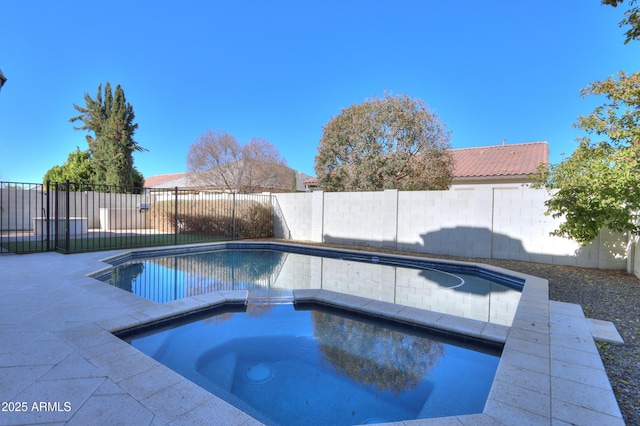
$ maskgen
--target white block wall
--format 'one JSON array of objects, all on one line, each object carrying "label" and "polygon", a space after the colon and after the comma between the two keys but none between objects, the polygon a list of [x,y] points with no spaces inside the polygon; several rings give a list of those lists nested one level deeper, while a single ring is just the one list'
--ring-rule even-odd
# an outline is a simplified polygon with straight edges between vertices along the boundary
[{"label": "white block wall", "polygon": [[637,270],[639,261],[631,262],[637,256],[627,259],[627,235],[616,234],[603,230],[597,240],[584,247],[568,239],[549,236],[562,222],[544,214],[546,210],[544,203],[550,195],[544,190],[525,187],[515,188],[480,188],[474,189],[439,191],[404,191],[390,190],[381,192],[276,194],[281,208],[291,229],[293,239],[384,247],[416,252],[466,257],[508,259],[606,269]]},{"label": "white block wall", "polygon": [[383,192],[349,192],[337,193],[324,193],[323,242],[369,245],[381,248],[383,241]]},{"label": "white block wall", "polygon": [[636,241],[633,245],[633,255],[634,255],[633,259],[634,259],[631,266],[631,271],[629,271],[635,274],[635,276],[636,276],[640,278],[640,241]]},{"label": "white block wall", "polygon": [[[291,239],[302,241],[308,241],[312,240],[311,232],[312,206],[312,197],[313,193],[279,193],[274,195],[277,201],[276,208],[279,207],[284,218],[285,224],[289,231]],[[279,239],[287,237],[282,233],[276,235]],[[277,231],[281,231],[277,226]]]}]

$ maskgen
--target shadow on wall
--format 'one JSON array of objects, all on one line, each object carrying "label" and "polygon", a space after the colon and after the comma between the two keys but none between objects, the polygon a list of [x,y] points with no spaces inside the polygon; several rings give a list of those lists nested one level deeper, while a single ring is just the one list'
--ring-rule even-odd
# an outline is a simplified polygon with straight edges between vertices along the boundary
[{"label": "shadow on wall", "polygon": [[[524,246],[522,240],[504,234],[493,232],[488,228],[460,226],[462,227],[442,228],[436,231],[419,234],[422,242],[381,241],[340,237],[324,234],[324,241],[330,243],[367,246],[400,250],[419,253],[469,258],[502,259],[551,264],[598,268],[624,269],[626,264],[626,248],[619,238],[606,239],[607,233],[602,233],[599,239],[583,247],[568,240],[541,235],[539,251],[527,251]],[[600,259],[598,247],[600,247],[606,259]],[[542,244],[549,244],[548,248]]]}]

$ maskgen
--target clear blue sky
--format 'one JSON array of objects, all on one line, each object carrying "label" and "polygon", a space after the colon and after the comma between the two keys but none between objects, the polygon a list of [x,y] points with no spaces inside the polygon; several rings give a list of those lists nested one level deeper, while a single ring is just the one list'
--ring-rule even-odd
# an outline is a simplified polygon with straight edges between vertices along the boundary
[{"label": "clear blue sky", "polygon": [[573,151],[580,132],[571,126],[579,115],[589,113],[602,99],[581,99],[578,91],[592,81],[604,78],[621,70],[638,71],[639,43],[624,46],[624,30],[617,26],[625,9],[605,7],[597,0],[508,0],[278,1],[90,1],[0,0],[0,66],[8,80],[0,95],[0,180],[40,182],[47,169],[62,164],[74,147],[87,148],[83,132],[75,131],[68,119],[76,114],[72,104],[84,105],[84,92],[95,97],[99,83],[121,84],[129,102],[133,105],[139,127],[134,139],[149,152],[135,153],[135,164],[145,177],[185,171],[188,148],[205,130],[224,130],[246,143],[251,137],[264,137],[275,145],[292,168],[314,176],[314,160],[323,125],[344,108],[387,91],[422,99],[452,130],[452,147],[460,148],[546,140],[550,146],[550,160],[555,163]]}]

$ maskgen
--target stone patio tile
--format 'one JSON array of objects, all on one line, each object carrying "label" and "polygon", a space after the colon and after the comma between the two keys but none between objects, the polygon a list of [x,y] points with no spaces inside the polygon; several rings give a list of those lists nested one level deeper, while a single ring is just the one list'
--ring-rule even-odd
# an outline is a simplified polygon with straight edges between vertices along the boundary
[{"label": "stone patio tile", "polygon": [[31,341],[16,345],[11,353],[7,353],[0,355],[0,367],[11,366],[38,365],[48,365],[57,364],[73,352],[73,348],[51,333],[42,334]]},{"label": "stone patio tile", "polygon": [[548,296],[548,288],[534,288],[527,285],[523,290],[520,300],[523,300],[529,303],[534,302],[538,302],[545,301]]},{"label": "stone patio tile", "polygon": [[475,415],[470,415],[460,416],[456,417],[461,424],[465,426],[497,426],[503,424],[499,422],[494,418],[483,414],[477,414]]},{"label": "stone patio tile", "polygon": [[572,425],[595,425],[618,426],[624,426],[625,422],[620,415],[610,415],[606,413],[584,409],[584,407],[561,401],[554,399],[552,401],[552,414],[554,418]]},{"label": "stone patio tile", "polygon": [[550,331],[551,343],[551,347],[555,346],[577,350],[590,353],[599,356],[599,353],[596,345],[593,339],[590,335],[586,336],[580,336],[568,334],[558,334]]},{"label": "stone patio tile", "polygon": [[580,365],[574,363],[557,360],[551,360],[551,373],[552,377],[560,378],[579,383],[599,388],[607,391],[611,391],[611,386],[608,377],[604,368],[591,368]]},{"label": "stone patio tile", "polygon": [[490,391],[490,399],[499,401],[510,406],[525,407],[531,412],[550,419],[551,411],[549,393],[541,393],[514,385],[497,379],[493,384]]},{"label": "stone patio tile", "polygon": [[159,417],[155,420],[168,422],[177,418],[205,403],[213,397],[210,393],[187,380],[183,380],[148,397],[139,401]]},{"label": "stone patio tile", "polygon": [[116,332],[137,326],[142,324],[143,322],[140,318],[136,318],[132,316],[128,315],[123,315],[121,316],[115,317],[105,320],[103,320],[97,323],[99,326],[110,333]]},{"label": "stone patio tile", "polygon": [[494,399],[488,401],[485,407],[484,414],[488,415],[504,425],[518,425],[541,426],[548,426],[551,422],[551,418],[539,415],[527,410],[509,405]]},{"label": "stone patio tile", "polygon": [[213,305],[223,303],[225,302],[226,298],[224,295],[219,292],[210,292],[201,294],[192,297],[192,299],[200,301],[204,305]]},{"label": "stone patio tile", "polygon": [[568,423],[558,419],[554,418],[552,421],[551,425],[554,426],[575,426],[575,423]]},{"label": "stone patio tile", "polygon": [[99,388],[93,393],[94,396],[99,395],[106,395],[123,394],[126,392],[110,379],[106,379],[103,384],[101,384]]},{"label": "stone patio tile", "polygon": [[[403,426],[465,426],[457,417],[443,417],[441,418],[420,419],[414,420],[407,420],[397,423],[390,422],[388,423],[377,423],[377,426],[389,426],[393,425],[396,426],[399,424]],[[473,423],[477,425],[479,423]]]},{"label": "stone patio tile", "polygon": [[[105,378],[83,378],[81,379],[73,379],[42,381],[37,381],[16,396],[16,401],[24,401],[28,402],[30,409],[27,413],[9,413],[8,419],[10,424],[17,421],[23,424],[34,424],[48,422],[67,422],[73,415],[85,402],[98,387],[104,382]],[[38,408],[40,402],[49,403],[59,403],[58,409],[54,411],[44,410],[43,411],[31,409],[36,402]],[[70,404],[68,411],[65,411],[64,404],[66,401]],[[6,416],[2,416],[3,424]]]},{"label": "stone patio tile", "polygon": [[535,331],[518,328],[511,328],[509,331],[508,338],[517,338],[529,341],[548,345],[550,342],[550,338],[549,333],[543,333]]},{"label": "stone patio tile", "polygon": [[112,395],[93,395],[76,411],[67,424],[84,426],[89,425],[138,425],[142,426],[151,424],[154,414],[141,404],[129,395],[123,394],[114,394]]},{"label": "stone patio tile", "polygon": [[73,352],[59,363],[51,368],[48,372],[41,377],[41,380],[51,380],[77,378],[94,377],[104,377],[94,365],[89,362],[79,354],[77,352]]},{"label": "stone patio tile", "polygon": [[92,349],[90,354],[84,355],[89,361],[95,365],[105,364],[109,364],[120,360],[127,359],[135,355],[136,352],[139,353],[136,349],[127,344],[123,341],[118,339],[118,342],[103,345]]},{"label": "stone patio tile", "polygon": [[455,333],[465,334],[477,337],[480,337],[485,324],[484,322],[451,315],[443,314],[437,321],[435,326],[438,328]]},{"label": "stone patio tile", "polygon": [[551,378],[553,400],[565,401],[570,404],[579,405],[585,408],[615,417],[621,417],[621,413],[617,404],[613,391],[607,392],[603,392],[602,388],[587,385],[556,377]]},{"label": "stone patio tile", "polygon": [[0,401],[12,401],[17,394],[21,392],[42,376],[54,366],[52,365],[33,365],[35,366],[9,367],[4,367],[0,368]]},{"label": "stone patio tile", "polygon": [[221,400],[216,398],[212,398],[175,419],[168,424],[171,425],[211,425],[216,424],[228,426],[256,426],[263,424],[240,410]]},{"label": "stone patio tile", "polygon": [[433,326],[435,327],[438,322],[443,315],[444,314],[433,311],[422,310],[422,309],[411,307],[405,307],[395,315],[399,320],[405,320],[411,322],[422,325]]},{"label": "stone patio tile", "polygon": [[541,357],[514,350],[510,350],[508,351],[503,351],[501,360],[507,362],[511,365],[527,370],[531,370],[543,374],[550,374],[550,365],[548,357]]},{"label": "stone patio tile", "polygon": [[591,337],[591,331],[585,318],[579,318],[567,316],[559,316],[553,313],[550,318],[550,332],[556,335],[563,335],[570,338],[574,336]]},{"label": "stone patio tile", "polygon": [[12,306],[8,309],[4,309],[0,310],[0,324],[14,326],[25,322],[38,313],[42,312],[42,308],[28,308],[28,307],[21,309],[16,308],[15,300]]},{"label": "stone patio tile", "polygon": [[486,323],[482,330],[481,335],[482,338],[491,341],[504,343],[507,339],[509,332],[509,327],[497,324],[490,323]]},{"label": "stone patio tile", "polygon": [[532,300],[527,303],[519,304],[516,310],[516,317],[522,314],[531,313],[535,314],[549,316],[549,307],[548,302],[543,300],[541,301],[536,300]]},{"label": "stone patio tile", "polygon": [[119,339],[96,324],[84,324],[72,326],[65,330],[60,330],[55,332],[71,346],[85,354],[90,355],[94,355],[102,353],[113,345],[119,343]]},{"label": "stone patio tile", "polygon": [[[528,327],[530,323],[543,324],[548,326],[549,320],[549,313],[542,310],[536,309],[527,310],[518,308],[513,323],[517,324],[523,321],[527,323]],[[524,306],[529,306],[527,305],[521,305]]]},{"label": "stone patio tile", "polygon": [[118,382],[118,386],[139,400],[145,399],[152,395],[184,380],[184,378],[163,365],[159,365],[147,370],[146,370],[122,380]]},{"label": "stone patio tile", "polygon": [[371,300],[370,302],[361,307],[363,311],[372,314],[386,316],[393,316],[404,309],[402,305],[376,300]]},{"label": "stone patio tile", "polygon": [[160,365],[157,361],[141,353],[136,351],[137,353],[131,353],[131,356],[116,359],[109,363],[98,363],[98,369],[115,382],[117,383],[120,381]]},{"label": "stone patio tile", "polygon": [[585,352],[585,351],[564,346],[560,346],[552,343],[550,346],[551,355],[551,359],[575,364],[595,369],[604,369],[602,361],[599,355],[597,355],[590,351]]},{"label": "stone patio tile", "polygon": [[370,300],[362,297],[345,294],[333,293],[327,297],[323,294],[320,295],[320,299],[329,302],[334,305],[338,305],[342,307],[350,308],[355,309],[359,309],[368,304]]},{"label": "stone patio tile", "polygon": [[248,297],[248,291],[244,290],[222,290],[217,292],[215,292],[220,294],[223,298],[225,302],[230,303],[238,302],[241,303],[246,301]]},{"label": "stone patio tile", "polygon": [[567,316],[584,317],[584,313],[580,305],[571,303],[555,301],[549,301],[549,308],[551,313],[555,314],[559,314]]},{"label": "stone patio tile", "polygon": [[512,365],[508,363],[500,363],[495,379],[540,393],[550,395],[551,393],[551,384],[550,377],[547,375]]},{"label": "stone patio tile", "polygon": [[505,343],[504,350],[508,351],[512,350],[527,353],[531,355],[548,358],[550,354],[550,348],[548,344],[522,339],[513,336]]},{"label": "stone patio tile", "polygon": [[4,331],[0,332],[0,342],[3,342],[0,346],[0,357],[4,354],[11,354],[20,346],[25,345],[38,338],[42,333],[42,331],[35,331],[21,330],[21,328],[18,329],[12,325],[8,327],[11,331]]}]

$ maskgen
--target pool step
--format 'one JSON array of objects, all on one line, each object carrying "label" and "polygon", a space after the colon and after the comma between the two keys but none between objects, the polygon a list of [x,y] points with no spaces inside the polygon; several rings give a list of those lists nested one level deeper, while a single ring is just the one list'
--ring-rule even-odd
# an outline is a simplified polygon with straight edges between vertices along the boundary
[{"label": "pool step", "polygon": [[288,304],[293,303],[294,299],[292,291],[250,291],[247,298],[247,305],[264,304]]},{"label": "pool step", "polygon": [[598,320],[596,319],[587,318],[587,322],[594,340],[599,341],[617,344],[624,344],[624,341],[613,323],[609,321]]}]

